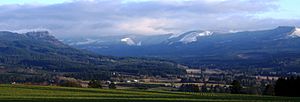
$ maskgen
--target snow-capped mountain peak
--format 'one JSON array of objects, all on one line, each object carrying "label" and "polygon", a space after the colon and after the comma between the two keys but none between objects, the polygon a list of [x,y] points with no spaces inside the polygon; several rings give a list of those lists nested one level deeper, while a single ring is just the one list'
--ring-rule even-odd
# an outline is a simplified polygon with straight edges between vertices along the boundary
[{"label": "snow-capped mountain peak", "polygon": [[134,40],[128,37],[121,39],[121,43],[122,42],[128,45],[132,46],[133,45],[137,45]]},{"label": "snow-capped mountain peak", "polygon": [[190,33],[185,35],[184,37],[179,40],[180,42],[185,43],[189,43],[194,42],[198,40],[198,36],[199,37],[209,36],[213,34],[213,32],[207,31],[198,32],[200,31],[193,31],[195,32],[190,32]]},{"label": "snow-capped mountain peak", "polygon": [[300,28],[295,27],[295,29],[291,34],[290,36],[295,37],[300,37]]},{"label": "snow-capped mountain peak", "polygon": [[192,31],[188,32],[181,34],[177,35],[179,34],[177,34],[170,36],[166,42],[164,42],[170,45],[177,43],[181,43],[186,44],[198,41],[200,37],[204,37],[213,35],[214,33],[215,32],[207,31]]}]

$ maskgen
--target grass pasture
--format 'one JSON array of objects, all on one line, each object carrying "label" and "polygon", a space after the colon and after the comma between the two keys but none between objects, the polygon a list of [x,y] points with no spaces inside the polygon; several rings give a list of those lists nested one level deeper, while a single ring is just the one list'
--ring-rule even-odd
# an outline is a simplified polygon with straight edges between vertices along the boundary
[{"label": "grass pasture", "polygon": [[117,90],[103,89],[81,88],[72,88],[49,86],[38,86],[16,85],[0,85],[0,102],[300,102],[300,98],[284,97],[261,96],[249,95],[241,95],[223,94],[201,93],[187,93],[179,92],[157,91],[153,91],[131,90]]}]

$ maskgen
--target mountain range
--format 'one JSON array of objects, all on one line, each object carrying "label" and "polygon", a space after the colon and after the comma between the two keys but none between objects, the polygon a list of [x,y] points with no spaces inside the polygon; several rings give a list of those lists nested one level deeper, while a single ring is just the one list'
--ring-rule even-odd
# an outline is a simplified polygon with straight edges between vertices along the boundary
[{"label": "mountain range", "polygon": [[281,68],[297,70],[300,64],[300,28],[288,26],[280,26],[276,28],[268,30],[247,31],[228,33],[198,30],[194,31],[190,31],[182,34],[169,34],[150,36],[133,35],[117,36],[83,39],[79,40],[73,39],[72,40],[64,39],[63,42],[80,49],[84,49],[104,55],[123,56],[148,57],[152,57],[172,60],[182,64],[188,65],[194,67],[231,68]]},{"label": "mountain range", "polygon": [[57,76],[55,75],[64,76],[70,76],[81,79],[106,78],[113,73],[121,73],[139,75],[175,75],[185,74],[185,69],[186,67],[173,62],[164,60],[156,59],[145,58],[123,57],[102,56],[91,52],[77,49],[65,44],[58,40],[47,31],[36,31],[24,33],[17,33],[5,31],[0,31],[0,76],[6,80],[10,78],[15,81],[17,80],[26,82],[27,78],[33,78],[27,76],[36,76],[34,80],[42,78],[41,80],[45,80],[45,76]]}]

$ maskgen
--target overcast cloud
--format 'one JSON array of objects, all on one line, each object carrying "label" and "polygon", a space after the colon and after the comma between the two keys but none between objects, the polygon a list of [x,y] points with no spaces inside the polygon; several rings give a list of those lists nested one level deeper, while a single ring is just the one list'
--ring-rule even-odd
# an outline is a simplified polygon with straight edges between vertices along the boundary
[{"label": "overcast cloud", "polygon": [[264,18],[260,18],[257,16],[265,13],[278,10],[277,0],[146,0],[142,2],[138,0],[134,0],[138,2],[119,0],[74,0],[76,1],[58,4],[46,5],[4,5],[0,6],[0,30],[13,30],[36,29],[49,29],[55,36],[62,37],[100,36],[130,34],[138,34],[151,35],[156,34],[179,33],[191,30],[214,30],[212,31],[250,30],[272,28],[281,25],[299,26],[300,20],[298,19],[277,19],[270,17]]}]

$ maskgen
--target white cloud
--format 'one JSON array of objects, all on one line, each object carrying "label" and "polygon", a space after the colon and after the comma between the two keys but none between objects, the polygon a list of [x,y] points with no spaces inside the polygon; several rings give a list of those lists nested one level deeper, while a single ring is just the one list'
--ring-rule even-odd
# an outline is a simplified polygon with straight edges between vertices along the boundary
[{"label": "white cloud", "polygon": [[0,6],[0,29],[14,30],[42,28],[50,29],[57,37],[72,37],[76,36],[80,37],[87,36],[95,36],[129,34],[152,34],[177,33],[192,30],[209,30],[228,31],[233,29],[236,30],[243,30],[267,28],[271,28],[280,25],[300,25],[299,19],[276,19],[268,18],[262,19],[255,16],[259,14],[277,10],[276,0],[196,0],[145,0],[141,1],[123,0],[74,0],[73,2],[69,2],[58,4],[37,6],[29,5],[6,5]]},{"label": "white cloud", "polygon": [[143,18],[141,19],[136,19],[123,22],[119,24],[118,24],[116,28],[127,32],[127,33],[144,34],[162,34],[171,33],[173,32],[163,28],[167,27],[173,24],[173,22],[166,19],[155,19],[147,18]]}]

